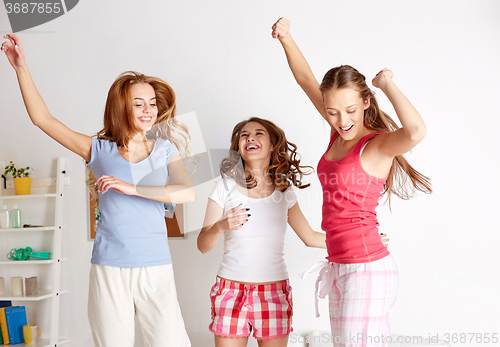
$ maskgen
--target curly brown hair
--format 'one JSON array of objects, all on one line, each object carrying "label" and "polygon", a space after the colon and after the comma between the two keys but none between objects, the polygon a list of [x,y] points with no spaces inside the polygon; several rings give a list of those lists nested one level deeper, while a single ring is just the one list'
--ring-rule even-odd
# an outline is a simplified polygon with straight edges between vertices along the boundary
[{"label": "curly brown hair", "polygon": [[[297,152],[297,146],[287,140],[284,131],[271,121],[256,117],[252,117],[239,123],[234,127],[231,138],[231,144],[229,156],[222,160],[220,167],[220,173],[223,178],[231,177],[240,185],[249,189],[257,187],[257,182],[250,172],[244,172],[244,161],[238,152],[238,147],[240,134],[244,126],[251,122],[256,122],[262,125],[268,132],[273,149],[268,169],[268,175],[278,190],[283,192],[292,185],[300,189],[306,188],[311,185],[302,183],[302,179],[304,175],[308,175],[312,172],[312,166],[300,166],[300,156]],[[303,170],[307,168],[311,169],[308,173]]]}]

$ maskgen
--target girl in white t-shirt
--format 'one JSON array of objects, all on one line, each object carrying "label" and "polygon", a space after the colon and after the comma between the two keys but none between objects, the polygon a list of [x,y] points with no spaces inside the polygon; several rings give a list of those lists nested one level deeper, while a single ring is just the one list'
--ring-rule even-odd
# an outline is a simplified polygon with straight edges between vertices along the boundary
[{"label": "girl in white t-shirt", "polygon": [[221,162],[221,174],[223,178],[216,186],[209,199],[203,227],[198,238],[198,248],[203,254],[213,248],[222,234],[224,234],[224,254],[219,270],[216,283],[211,289],[212,321],[209,328],[215,335],[215,347],[230,346],[246,346],[251,331],[261,347],[286,346],[291,329],[292,306],[291,289],[288,283],[288,275],[283,257],[284,237],[288,223],[306,245],[312,247],[325,248],[325,234],[313,230],[303,215],[291,186],[302,188],[309,186],[301,182],[306,167],[300,165],[295,145],[287,141],[283,130],[271,122],[260,118],[252,118],[237,124],[233,130],[231,141],[230,156]]},{"label": "girl in white t-shirt", "polygon": [[230,155],[221,162],[222,180],[218,182],[209,198],[203,227],[198,238],[198,248],[204,254],[213,248],[222,234],[224,234],[224,253],[215,284],[211,289],[212,319],[209,329],[214,333],[216,347],[235,347],[246,346],[251,331],[261,347],[277,347],[286,346],[291,329],[292,307],[291,288],[288,282],[288,275],[283,257],[284,237],[288,223],[307,247],[325,248],[325,234],[313,230],[303,215],[291,186],[301,189],[310,185],[302,183],[305,166],[301,166],[294,143],[287,141],[283,130],[268,120],[253,117],[237,124],[233,130],[231,141]]}]

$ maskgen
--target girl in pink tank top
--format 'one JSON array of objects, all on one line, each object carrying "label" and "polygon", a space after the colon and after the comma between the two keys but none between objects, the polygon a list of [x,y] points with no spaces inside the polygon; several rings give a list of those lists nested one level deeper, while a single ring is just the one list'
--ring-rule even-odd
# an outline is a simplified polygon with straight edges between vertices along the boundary
[{"label": "girl in pink tank top", "polygon": [[308,96],[322,116],[331,127],[331,138],[327,150],[319,162],[317,171],[323,190],[323,214],[322,227],[326,232],[326,241],[328,253],[327,262],[316,264],[306,272],[321,271],[315,288],[320,288],[319,297],[329,295],[332,341],[335,346],[386,346],[390,332],[389,327],[388,313],[396,298],[398,279],[397,269],[393,259],[378,237],[378,223],[375,209],[381,196],[387,193],[388,201],[393,193],[404,199],[409,199],[416,190],[432,193],[430,180],[412,168],[402,155],[412,149],[424,138],[426,131],[425,124],[417,111],[394,83],[392,70],[382,69],[371,82],[374,86],[381,89],[393,105],[401,124],[401,128],[385,113],[381,111],[373,93],[367,85],[364,76],[355,69],[346,65],[328,70],[320,86],[315,78],[306,60],[289,34],[290,22],[282,17],[272,27],[272,36],[280,41],[285,51],[289,65],[297,82]]}]

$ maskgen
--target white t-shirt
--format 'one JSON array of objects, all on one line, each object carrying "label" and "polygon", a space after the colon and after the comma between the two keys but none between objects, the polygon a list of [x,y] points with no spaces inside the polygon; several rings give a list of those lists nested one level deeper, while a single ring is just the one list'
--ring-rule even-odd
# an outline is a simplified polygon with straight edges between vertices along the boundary
[{"label": "white t-shirt", "polygon": [[287,279],[288,275],[284,259],[284,237],[287,229],[288,209],[295,205],[297,198],[291,186],[284,193],[276,189],[270,196],[260,199],[250,198],[236,189],[237,182],[230,178],[219,181],[209,197],[225,210],[222,219],[226,218],[229,210],[243,202],[242,207],[251,209],[247,212],[251,215],[247,223],[239,230],[229,230],[224,232],[224,255],[217,275],[228,280],[253,283],[278,281]]}]

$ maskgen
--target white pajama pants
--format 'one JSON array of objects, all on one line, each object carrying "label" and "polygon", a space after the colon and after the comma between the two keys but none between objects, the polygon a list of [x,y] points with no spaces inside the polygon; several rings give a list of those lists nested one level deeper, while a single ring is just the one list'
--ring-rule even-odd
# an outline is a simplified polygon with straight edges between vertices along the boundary
[{"label": "white pajama pants", "polygon": [[[391,254],[381,259],[367,263],[348,264],[330,263],[324,261],[316,264],[300,276],[304,277],[319,270],[319,275],[316,284],[316,307],[318,297],[323,299],[328,294],[329,302],[330,320],[334,347],[387,347],[386,338],[390,334],[389,311],[396,300],[398,285],[398,269]],[[318,308],[316,308],[319,317]]]},{"label": "white pajama pants", "polygon": [[135,340],[134,316],[137,315],[146,347],[191,347],[177,299],[172,264],[137,268],[123,268],[91,264],[88,306],[88,315],[93,334],[94,343],[96,347],[133,347]]},{"label": "white pajama pants", "polygon": [[336,279],[328,295],[331,326],[333,338],[338,337],[333,346],[344,347],[364,346],[377,347],[387,346],[386,339],[390,334],[389,311],[396,300],[399,276],[395,262],[391,254],[381,259],[370,263],[352,264],[332,264]]}]

